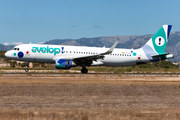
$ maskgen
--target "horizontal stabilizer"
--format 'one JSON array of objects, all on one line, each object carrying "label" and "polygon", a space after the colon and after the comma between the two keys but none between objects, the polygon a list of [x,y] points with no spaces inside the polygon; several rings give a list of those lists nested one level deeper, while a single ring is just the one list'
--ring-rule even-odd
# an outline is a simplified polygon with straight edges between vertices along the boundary
[{"label": "horizontal stabilizer", "polygon": [[169,54],[171,53],[163,53],[165,54],[155,55],[151,55],[152,59],[154,57],[159,57],[164,56]]},{"label": "horizontal stabilizer", "polygon": [[166,59],[173,58],[174,58],[174,55],[170,53],[163,53],[165,54],[155,55],[151,55],[152,58],[163,57],[164,55]]}]

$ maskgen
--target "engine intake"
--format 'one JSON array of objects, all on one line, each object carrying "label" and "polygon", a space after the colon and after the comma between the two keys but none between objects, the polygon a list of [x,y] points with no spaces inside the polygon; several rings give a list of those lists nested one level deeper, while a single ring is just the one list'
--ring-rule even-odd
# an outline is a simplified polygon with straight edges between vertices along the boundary
[{"label": "engine intake", "polygon": [[73,61],[72,60],[64,59],[58,59],[60,60],[56,60],[56,64],[55,65],[56,69],[70,69],[72,67]]}]

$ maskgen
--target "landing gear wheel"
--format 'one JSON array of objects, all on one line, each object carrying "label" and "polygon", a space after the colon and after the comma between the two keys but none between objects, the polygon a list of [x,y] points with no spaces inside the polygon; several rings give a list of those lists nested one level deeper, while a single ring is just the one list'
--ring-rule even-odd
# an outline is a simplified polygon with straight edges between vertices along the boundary
[{"label": "landing gear wheel", "polygon": [[27,68],[24,70],[27,72],[30,70]]},{"label": "landing gear wheel", "polygon": [[81,73],[88,73],[88,70],[86,68],[82,68],[84,69],[81,69]]},{"label": "landing gear wheel", "polygon": [[29,62],[27,62],[27,69],[26,67],[25,72],[28,72],[29,71],[28,67],[29,69]]}]

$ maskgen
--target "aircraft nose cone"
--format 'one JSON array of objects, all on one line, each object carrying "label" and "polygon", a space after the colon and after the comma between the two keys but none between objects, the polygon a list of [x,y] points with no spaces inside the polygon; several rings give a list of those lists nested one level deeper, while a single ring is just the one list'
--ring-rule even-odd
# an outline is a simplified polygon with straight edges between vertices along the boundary
[{"label": "aircraft nose cone", "polygon": [[10,52],[7,51],[5,54],[5,57],[9,58],[10,56]]}]

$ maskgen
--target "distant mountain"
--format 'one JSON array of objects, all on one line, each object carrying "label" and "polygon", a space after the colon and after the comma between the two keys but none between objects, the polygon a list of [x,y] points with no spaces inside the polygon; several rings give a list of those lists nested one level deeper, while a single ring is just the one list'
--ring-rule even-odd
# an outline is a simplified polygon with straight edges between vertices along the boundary
[{"label": "distant mountain", "polygon": [[[125,48],[129,49],[133,48],[136,49],[141,47],[153,36],[151,35],[139,35],[141,36],[136,35],[132,35],[130,36],[113,36],[103,37],[89,38],[71,39],[56,39],[45,42],[44,44],[66,45],[81,46],[101,47],[105,46],[106,47],[111,47],[117,40],[118,42],[116,48]],[[178,61],[180,61],[180,31],[175,31],[177,32],[171,32],[169,39],[169,41],[166,48],[166,52],[174,54],[175,58],[169,60]],[[7,46],[0,44],[0,50],[9,50],[13,48],[13,46]]]},{"label": "distant mountain", "polygon": [[0,44],[0,51],[5,51],[10,50],[15,46],[7,45],[6,45]]},{"label": "distant mountain", "polygon": [[104,37],[88,38],[72,39],[57,39],[48,41],[43,44],[48,44],[65,45],[82,46],[100,47],[107,46],[105,47],[110,47],[111,45],[117,41],[118,41],[117,49],[118,48],[138,48],[145,44],[147,41],[148,40],[152,37],[152,35],[148,35],[138,36],[135,35],[131,36],[114,36]]},{"label": "distant mountain", "polygon": [[176,31],[178,32],[172,32],[169,39],[168,44],[167,42],[166,52],[173,53],[174,55],[174,59],[171,59],[175,61],[180,61],[180,31]]}]

